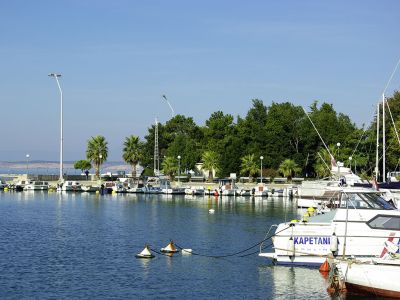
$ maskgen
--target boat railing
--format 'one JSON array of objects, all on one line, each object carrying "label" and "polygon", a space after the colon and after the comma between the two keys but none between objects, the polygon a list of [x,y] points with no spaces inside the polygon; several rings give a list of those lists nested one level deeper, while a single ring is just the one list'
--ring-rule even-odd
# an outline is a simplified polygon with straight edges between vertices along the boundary
[{"label": "boat railing", "polygon": [[276,228],[279,226],[276,224],[272,224],[274,225],[271,225],[264,238],[260,245],[260,252],[261,254],[264,246],[264,242],[268,240],[269,235],[272,229],[273,228],[275,227]]}]

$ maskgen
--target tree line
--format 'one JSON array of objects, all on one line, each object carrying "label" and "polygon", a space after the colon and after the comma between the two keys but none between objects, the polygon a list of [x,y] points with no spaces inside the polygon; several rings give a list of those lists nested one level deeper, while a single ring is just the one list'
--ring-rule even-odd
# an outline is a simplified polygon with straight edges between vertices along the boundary
[{"label": "tree line", "polygon": [[[358,127],[346,114],[336,112],[332,104],[313,102],[307,109],[308,118],[302,107],[289,102],[276,103],[266,106],[260,99],[252,99],[252,105],[244,117],[227,114],[221,111],[213,112],[203,126],[196,125],[192,117],[177,115],[166,122],[158,124],[158,134],[159,156],[164,175],[177,176],[179,163],[180,170],[194,170],[196,163],[202,162],[204,170],[208,171],[210,179],[213,175],[225,177],[232,173],[252,177],[260,175],[262,165],[262,176],[269,177],[283,176],[322,177],[329,175],[330,157],[309,119],[313,122],[336,160],[342,162],[356,172],[366,177],[371,176],[375,168],[376,140],[376,118],[367,126]],[[143,175],[153,175],[154,167],[155,124],[152,124],[143,140],[135,135],[128,136],[123,143],[122,159],[132,166],[132,176]],[[98,135],[89,139],[86,154],[86,163],[95,166],[97,176],[101,165],[107,159],[108,153],[107,142],[104,136]],[[386,113],[386,128],[387,170],[395,170],[399,167],[400,147],[391,120],[390,114]],[[395,123],[400,127],[400,93],[396,91],[393,96],[386,99]],[[135,174],[138,163],[144,168],[143,174]],[[86,169],[89,165],[82,168],[83,161],[77,161],[78,169]]]}]

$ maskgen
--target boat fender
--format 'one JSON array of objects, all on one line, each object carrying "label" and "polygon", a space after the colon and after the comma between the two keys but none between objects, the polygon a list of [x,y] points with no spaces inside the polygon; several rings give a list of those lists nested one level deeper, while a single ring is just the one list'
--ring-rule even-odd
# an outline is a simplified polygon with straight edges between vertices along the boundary
[{"label": "boat fender", "polygon": [[338,251],[338,238],[335,233],[334,231],[333,233],[330,240],[330,249],[333,255],[336,256]]},{"label": "boat fender", "polygon": [[288,241],[287,247],[288,251],[287,252],[290,258],[294,257],[295,255],[295,249],[294,240],[292,236],[291,236]]}]

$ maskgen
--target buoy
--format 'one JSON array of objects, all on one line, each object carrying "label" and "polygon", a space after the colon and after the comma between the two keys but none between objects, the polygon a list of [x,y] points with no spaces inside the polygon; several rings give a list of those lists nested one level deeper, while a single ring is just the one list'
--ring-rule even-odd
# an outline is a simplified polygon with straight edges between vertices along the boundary
[{"label": "buoy", "polygon": [[164,253],[174,253],[179,252],[179,250],[175,248],[175,246],[172,240],[171,240],[169,244],[165,248],[161,248],[160,251]]},{"label": "buoy", "polygon": [[330,249],[333,254],[336,255],[338,250],[338,238],[335,233],[334,231],[330,239]]},{"label": "buoy", "polygon": [[182,254],[189,254],[187,255],[192,254],[192,249],[182,249]]},{"label": "buoy", "polygon": [[311,216],[315,211],[313,207],[309,207],[307,210],[308,214]]},{"label": "buoy", "polygon": [[5,193],[7,191],[9,191],[9,189],[10,188],[6,187],[4,189]]},{"label": "buoy", "polygon": [[216,213],[215,212],[215,210],[213,209],[209,209],[209,213],[212,214]]},{"label": "buoy", "polygon": [[320,266],[319,270],[322,274],[323,273],[329,272],[330,268],[330,266],[328,260],[326,259],[324,263]]},{"label": "buoy", "polygon": [[144,258],[148,259],[156,257],[151,253],[149,248],[147,244],[146,244],[144,249],[139,253],[134,256],[137,258]]},{"label": "buoy", "polygon": [[217,190],[214,191],[214,196],[219,196],[219,194]]},{"label": "buoy", "polygon": [[289,222],[291,223],[295,223],[299,222],[295,219],[294,219]]},{"label": "buoy", "polygon": [[98,190],[96,190],[95,193],[98,194],[101,192]]}]

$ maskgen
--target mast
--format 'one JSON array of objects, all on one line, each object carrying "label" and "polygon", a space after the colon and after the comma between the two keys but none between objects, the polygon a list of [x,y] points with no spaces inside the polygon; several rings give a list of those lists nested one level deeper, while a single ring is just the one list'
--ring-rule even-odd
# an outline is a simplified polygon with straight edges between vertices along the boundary
[{"label": "mast", "polygon": [[377,108],[377,121],[376,136],[377,134],[376,141],[376,158],[375,175],[375,179],[378,183],[379,164],[379,120],[380,110],[379,108],[380,104],[378,101]]},{"label": "mast", "polygon": [[154,154],[154,174],[155,176],[159,176],[159,154],[158,137],[158,122],[156,117],[155,122],[155,137]]},{"label": "mast", "polygon": [[386,180],[385,161],[386,163],[386,151],[385,146],[386,142],[385,127],[385,97],[383,92],[382,97],[382,134],[383,140],[382,144],[383,150],[383,156],[382,161],[383,159],[382,172],[382,182],[385,182]]}]

